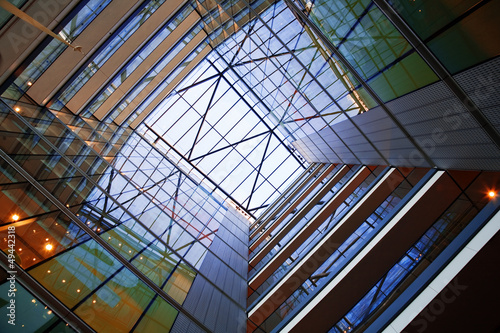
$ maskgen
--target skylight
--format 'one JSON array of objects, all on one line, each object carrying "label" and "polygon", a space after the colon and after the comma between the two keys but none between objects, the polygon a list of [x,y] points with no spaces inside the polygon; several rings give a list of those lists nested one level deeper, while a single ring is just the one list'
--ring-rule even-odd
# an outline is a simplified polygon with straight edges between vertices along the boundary
[{"label": "skylight", "polygon": [[354,89],[355,84],[349,76],[321,46],[312,33],[304,28],[283,2],[278,2],[228,38],[211,52],[155,109],[137,130],[149,137],[160,137],[167,142],[168,150],[174,149],[183,156],[183,164],[196,166],[206,176],[232,196],[240,205],[257,216],[266,205],[277,197],[307,166],[307,162],[293,149],[292,142],[345,119],[347,114],[354,115],[366,111],[366,107]]}]

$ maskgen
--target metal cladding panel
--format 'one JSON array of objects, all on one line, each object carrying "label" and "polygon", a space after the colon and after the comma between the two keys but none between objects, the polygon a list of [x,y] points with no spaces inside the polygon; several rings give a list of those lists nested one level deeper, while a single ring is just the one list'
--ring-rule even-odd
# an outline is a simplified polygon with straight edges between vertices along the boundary
[{"label": "metal cladding panel", "polygon": [[496,129],[498,131],[500,131],[500,105],[496,105],[496,106],[484,108],[482,110],[485,115],[488,119],[493,125]]},{"label": "metal cladding panel", "polygon": [[455,75],[453,77],[457,82],[473,101],[483,112],[485,107],[486,108],[500,105],[500,94],[497,93],[500,91],[500,57],[496,57],[496,58]]},{"label": "metal cladding panel", "polygon": [[372,153],[370,154],[363,150],[363,147],[353,145],[351,147],[364,164],[380,164],[382,165],[387,163],[380,155],[380,154],[393,165],[413,165],[408,161],[412,155],[423,162],[422,156],[403,132],[382,108],[377,107],[367,112],[359,115],[353,118],[354,121],[373,144],[379,152],[372,148]]},{"label": "metal cladding panel", "polygon": [[184,333],[188,332],[193,333],[205,333],[205,331],[200,328],[196,325],[187,317],[183,314],[179,313],[172,327],[170,332],[173,333]]},{"label": "metal cladding panel", "polygon": [[[247,261],[248,251],[248,235],[241,229],[248,225],[248,221],[240,214],[230,207],[225,216],[218,230],[210,247],[211,252],[207,252],[199,271],[204,276],[198,275],[195,279],[182,306],[213,332],[234,332],[243,331],[246,327],[246,317],[245,313],[247,286],[246,277],[248,265]],[[230,245],[235,243],[238,248],[246,248],[245,256],[239,253]],[[184,325],[182,319],[179,323],[179,330],[174,332],[181,332],[180,327]],[[178,329],[175,322],[174,328]],[[188,329],[183,332],[190,332]]]},{"label": "metal cladding panel", "polygon": [[319,147],[319,143],[323,143],[323,139],[320,138],[316,133],[307,137],[302,138],[292,143],[292,144],[307,161],[311,162],[334,163],[342,163],[342,161],[331,149],[323,150]]},{"label": "metal cladding panel", "polygon": [[[385,104],[394,116],[424,153],[428,155],[438,168],[496,170],[500,168],[500,150],[459,99],[454,96],[449,88],[442,82],[437,82]],[[427,163],[417,148],[406,136],[398,126],[380,106],[352,118],[356,124],[377,149],[393,166],[405,166],[428,167]],[[310,155],[312,150],[321,150],[333,162],[354,163],[348,158],[356,156],[363,164],[386,164],[379,154],[370,144],[361,144],[365,140],[354,132],[352,123],[345,121],[334,125],[329,129],[325,129],[314,135],[299,140],[293,144]],[[492,92],[500,90],[500,57],[454,76],[493,125],[500,131],[500,97]],[[334,131],[341,137],[344,143],[340,142]],[[345,144],[351,151],[345,151]],[[328,146],[321,141],[328,141]],[[314,151],[315,156],[319,153]]]},{"label": "metal cladding panel", "polygon": [[500,56],[491,60],[454,76],[454,78],[462,88],[479,108],[483,114],[499,133],[500,131],[500,94],[497,93],[500,91]]}]

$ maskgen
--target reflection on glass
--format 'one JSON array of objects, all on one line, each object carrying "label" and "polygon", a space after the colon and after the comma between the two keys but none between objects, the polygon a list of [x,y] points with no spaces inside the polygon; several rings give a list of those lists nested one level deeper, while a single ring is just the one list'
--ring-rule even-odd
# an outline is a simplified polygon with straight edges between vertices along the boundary
[{"label": "reflection on glass", "polygon": [[[44,263],[29,270],[29,274],[33,277],[67,306],[71,308],[77,304],[93,291],[122,265],[94,241],[90,240],[45,262]],[[102,287],[98,293],[106,294],[108,290]]]},{"label": "reflection on glass", "polygon": [[159,297],[156,297],[145,314],[143,316],[139,322],[133,332],[169,332],[175,320],[178,313],[172,306]]},{"label": "reflection on glass", "polygon": [[[0,332],[44,332],[52,330],[58,332],[65,333],[74,332],[67,324],[61,321],[57,315],[37,298],[24,288],[20,283],[16,282],[16,287],[15,296],[9,297],[10,289],[10,281],[0,283],[0,315],[2,319],[0,322]],[[16,325],[9,324],[10,317],[7,315],[11,312],[8,308],[10,305],[10,300],[15,300],[15,317],[12,322]],[[53,330],[56,326],[60,329]],[[59,325],[56,324],[60,321]]]},{"label": "reflection on glass", "polygon": [[134,326],[137,321],[155,296],[156,294],[127,269],[123,269],[88,297],[75,309],[75,313],[83,319],[95,330],[99,332],[129,332]]},{"label": "reflection on glass", "polygon": [[384,102],[388,101],[436,81],[438,79],[435,74],[373,2],[368,0],[352,0],[330,1],[320,0],[315,2],[310,14],[312,20],[338,49],[347,60],[373,89]]}]

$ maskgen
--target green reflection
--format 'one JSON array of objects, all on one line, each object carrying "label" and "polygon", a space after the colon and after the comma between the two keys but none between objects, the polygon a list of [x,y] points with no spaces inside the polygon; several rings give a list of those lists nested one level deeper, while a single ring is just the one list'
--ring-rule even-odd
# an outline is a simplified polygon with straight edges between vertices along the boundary
[{"label": "green reflection", "polygon": [[481,1],[475,0],[421,0],[417,1],[397,0],[391,0],[390,2],[393,7],[405,20],[411,27],[422,39],[426,39],[436,32],[444,27]]},{"label": "green reflection", "polygon": [[172,306],[159,297],[156,298],[135,329],[134,332],[169,332],[178,313]]},{"label": "green reflection", "polygon": [[[388,101],[426,85],[438,79],[434,73],[427,65],[421,57],[417,53],[413,53],[408,56],[387,70],[381,73],[373,79],[367,82],[383,101]],[[411,73],[420,73],[417,75],[411,75]]]},{"label": "green reflection", "polygon": [[500,20],[498,20],[498,13],[500,13],[500,2],[496,1],[492,2],[482,7],[445,31],[427,43],[431,50],[452,74],[454,74],[460,71],[496,56],[500,54]]},{"label": "green reflection", "polygon": [[[437,77],[392,24],[372,2],[366,1],[328,1],[322,0],[315,3],[312,9],[310,16],[313,21],[339,50],[347,60],[375,91],[384,102],[388,101],[436,81]],[[369,99],[368,104],[373,104]]]},{"label": "green reflection", "polygon": [[75,309],[75,313],[88,323],[92,328],[99,332],[129,332],[146,308],[156,294],[144,284],[133,274],[129,271],[124,269],[98,290]]},{"label": "green reflection", "polygon": [[[90,240],[68,251],[61,254],[56,257],[29,271],[32,276],[62,302],[70,308],[76,305],[118,269],[122,266],[94,241]],[[105,294],[108,292],[105,288],[101,288],[98,294]]]},{"label": "green reflection", "polygon": [[393,0],[391,2],[393,7],[434,53],[450,72],[454,74],[469,67],[496,56],[500,53],[500,23],[498,16],[500,5],[499,1],[457,0],[429,0],[413,1]]}]

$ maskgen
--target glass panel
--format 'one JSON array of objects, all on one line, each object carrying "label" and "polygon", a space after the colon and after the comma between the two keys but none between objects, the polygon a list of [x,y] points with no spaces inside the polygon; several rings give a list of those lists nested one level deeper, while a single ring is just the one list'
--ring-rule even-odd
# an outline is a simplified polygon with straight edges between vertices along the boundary
[{"label": "glass panel", "polygon": [[153,302],[149,307],[147,311],[136,325],[134,332],[169,332],[177,316],[178,312],[169,304],[159,297],[156,297]]},{"label": "glass panel", "polygon": [[[99,332],[129,332],[134,326],[136,322],[141,316],[155,296],[155,293],[150,289],[128,270],[123,269],[98,289],[83,300],[83,302],[73,311],[79,316],[85,320],[93,329]],[[170,316],[172,312],[168,312]],[[166,319],[170,320],[168,316]]]},{"label": "glass panel", "polygon": [[[54,331],[67,333],[74,332],[66,323],[62,322],[57,326],[57,322],[61,320],[51,309],[46,306],[37,298],[28,291],[18,282],[15,283],[15,291],[11,287],[11,280],[3,280],[0,284],[0,314],[3,318],[0,322],[0,330],[3,332],[43,332],[50,331],[55,326],[61,329]],[[4,274],[2,270],[0,274]],[[12,312],[13,316],[9,316]]]},{"label": "glass panel", "polygon": [[384,102],[388,101],[436,81],[437,77],[392,24],[372,2],[367,0],[360,1],[352,0],[345,0],[333,2],[320,0],[315,2],[312,8],[310,17],[356,70],[370,85]]},{"label": "glass panel", "polygon": [[[494,57],[500,53],[500,41],[498,31],[500,31],[500,23],[495,15],[500,9],[500,4],[494,0],[489,2],[473,0],[447,1],[449,0],[409,2],[398,0],[391,0],[391,4],[434,53],[450,72],[454,74],[467,68]],[[490,34],[484,33],[485,31],[498,32]]]},{"label": "glass panel", "polygon": [[444,28],[445,29],[451,23],[467,12],[481,1],[477,0],[423,0],[416,2],[412,1],[390,0],[389,2],[394,8],[406,21],[411,27],[423,40],[427,40],[430,36]]},{"label": "glass panel", "polygon": [[[83,300],[115,272],[123,266],[93,240],[90,240],[70,250],[65,252],[50,260],[28,271],[34,278],[62,302],[67,306],[71,308]],[[105,297],[108,289],[100,289],[97,294]]]},{"label": "glass panel", "polygon": [[500,54],[500,22],[496,13],[500,12],[500,2],[494,1],[483,6],[459,22],[429,41],[427,44],[431,50],[453,75],[454,74],[467,68],[492,58]]}]

